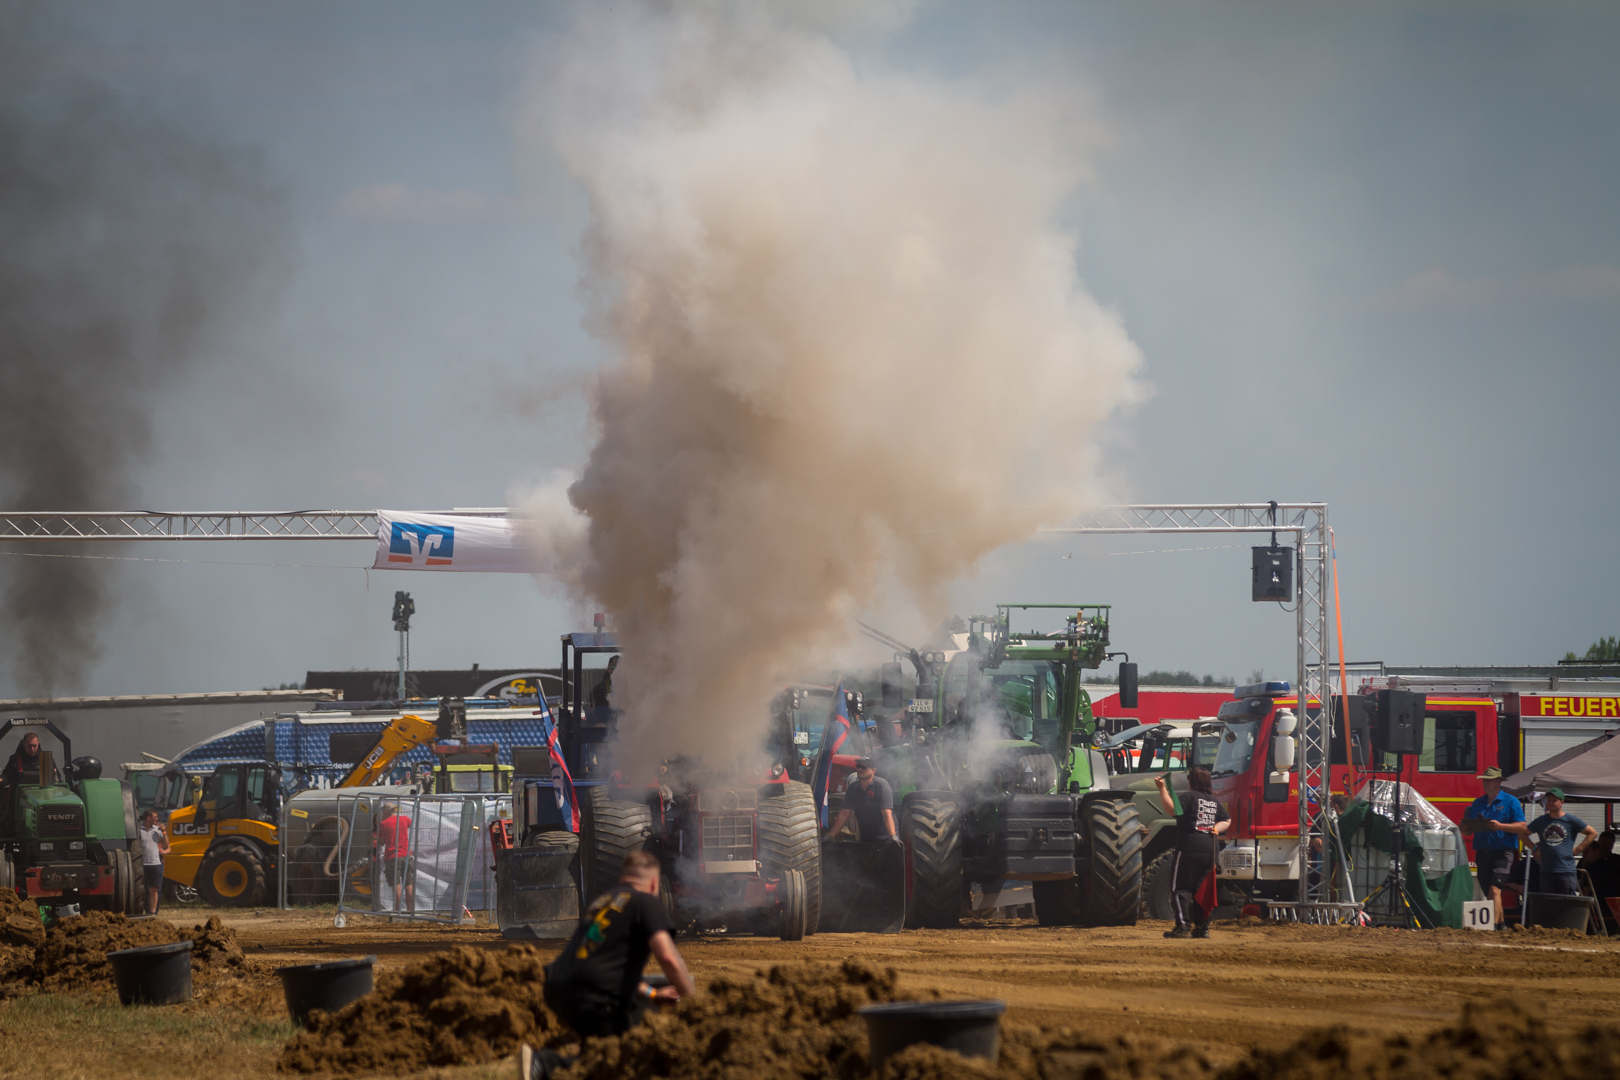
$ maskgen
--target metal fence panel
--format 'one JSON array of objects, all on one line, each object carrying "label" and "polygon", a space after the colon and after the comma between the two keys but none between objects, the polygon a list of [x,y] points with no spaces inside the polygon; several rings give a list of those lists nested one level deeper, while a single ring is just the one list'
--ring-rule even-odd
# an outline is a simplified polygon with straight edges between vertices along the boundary
[{"label": "metal fence panel", "polygon": [[282,906],[336,902],[340,926],[346,914],[367,914],[411,921],[464,922],[472,911],[492,910],[495,902],[494,868],[486,838],[486,823],[510,808],[509,796],[486,796],[355,793],[333,792],[330,799],[300,800],[282,813]]}]

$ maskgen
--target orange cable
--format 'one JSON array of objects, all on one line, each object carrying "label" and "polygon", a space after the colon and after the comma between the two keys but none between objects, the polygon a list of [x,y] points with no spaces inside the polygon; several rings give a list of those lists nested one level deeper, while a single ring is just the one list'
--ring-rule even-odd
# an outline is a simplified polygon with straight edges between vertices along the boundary
[{"label": "orange cable", "polygon": [[[1337,569],[1335,536],[1333,529],[1328,527],[1335,605],[1336,636],[1341,680],[1341,716],[1347,759],[1347,791],[1353,794],[1355,777],[1354,747],[1348,723],[1349,715],[1347,678],[1342,626],[1342,614]],[[1329,758],[1329,775],[1331,779],[1331,752]]]}]

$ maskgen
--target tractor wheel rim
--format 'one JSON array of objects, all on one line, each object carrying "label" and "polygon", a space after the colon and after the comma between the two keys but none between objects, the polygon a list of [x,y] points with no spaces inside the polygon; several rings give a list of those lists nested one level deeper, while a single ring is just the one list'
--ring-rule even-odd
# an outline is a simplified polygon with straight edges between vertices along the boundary
[{"label": "tractor wheel rim", "polygon": [[212,881],[215,891],[224,896],[233,898],[242,894],[246,890],[248,877],[245,867],[239,862],[233,860],[220,863],[213,872]]}]

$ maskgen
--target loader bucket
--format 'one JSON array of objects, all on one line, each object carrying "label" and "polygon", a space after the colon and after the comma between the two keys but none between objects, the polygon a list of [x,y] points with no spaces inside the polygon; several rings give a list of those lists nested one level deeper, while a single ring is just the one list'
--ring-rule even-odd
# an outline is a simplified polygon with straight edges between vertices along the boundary
[{"label": "loader bucket", "polygon": [[578,857],[576,853],[540,848],[515,848],[496,852],[496,908],[497,924],[503,937],[510,939],[566,939],[575,931],[580,917],[579,884],[577,880]]},{"label": "loader bucket", "polygon": [[866,932],[892,934],[902,930],[905,912],[905,884],[904,849],[901,844],[889,842],[860,843],[850,842],[823,843],[821,875],[822,905],[818,932]]}]

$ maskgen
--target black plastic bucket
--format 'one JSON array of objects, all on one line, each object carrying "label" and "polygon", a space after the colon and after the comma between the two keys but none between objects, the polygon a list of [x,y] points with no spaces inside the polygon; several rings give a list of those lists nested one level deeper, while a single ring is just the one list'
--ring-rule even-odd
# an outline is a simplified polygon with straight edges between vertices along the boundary
[{"label": "black plastic bucket", "polygon": [[1570,929],[1584,932],[1588,931],[1588,921],[1595,913],[1592,899],[1588,897],[1531,892],[1528,896],[1526,919],[1528,925],[1562,929]]},{"label": "black plastic bucket", "polygon": [[983,1058],[995,1062],[999,1055],[1000,1019],[1006,1009],[1005,1002],[997,1000],[909,1002],[870,1006],[859,1010],[868,1030],[870,1068],[876,1072],[887,1057],[914,1043],[927,1043],[957,1052],[965,1057]]},{"label": "black plastic bucket", "polygon": [[294,1025],[305,1026],[309,1012],[317,1008],[332,1013],[371,992],[374,986],[373,971],[376,955],[359,958],[279,968],[276,973],[281,979],[289,1013]]},{"label": "black plastic bucket", "polygon": [[141,947],[110,952],[105,955],[112,967],[120,1002],[125,1005],[142,1004],[166,1005],[187,1002],[192,996],[191,941],[182,941],[169,944]]}]

